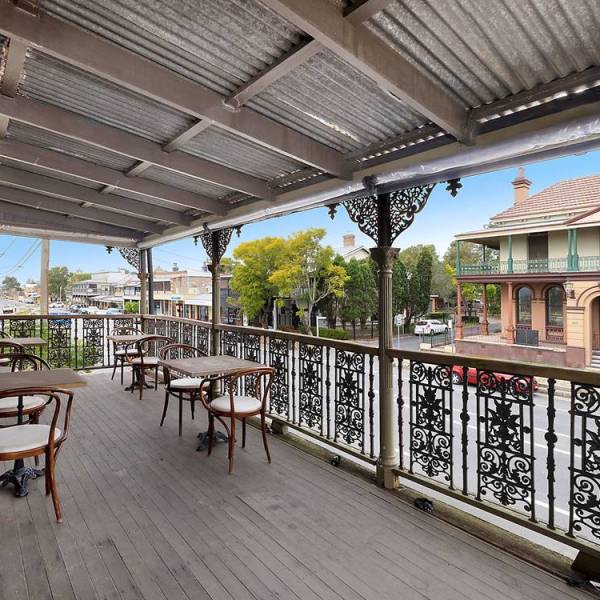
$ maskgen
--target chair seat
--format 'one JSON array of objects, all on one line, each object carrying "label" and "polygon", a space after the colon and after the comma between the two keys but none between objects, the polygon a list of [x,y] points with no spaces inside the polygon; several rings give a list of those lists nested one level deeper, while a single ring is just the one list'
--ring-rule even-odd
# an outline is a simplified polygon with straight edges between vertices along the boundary
[{"label": "chair seat", "polygon": [[134,355],[140,354],[136,348],[130,348],[128,349],[120,349],[115,351],[113,355],[117,356]]},{"label": "chair seat", "polygon": [[[40,396],[27,396],[23,398],[23,410],[29,410],[37,408],[43,408],[48,399]],[[15,412],[18,408],[18,396],[1,398],[0,401],[0,417],[5,412]]]},{"label": "chair seat", "polygon": [[[158,360],[160,360],[156,357],[143,357],[143,364],[145,366],[151,367],[158,365]],[[134,358],[131,362],[135,365],[140,365],[142,362],[142,357],[137,357],[139,358]]]},{"label": "chair seat", "polygon": [[[262,405],[260,400],[252,396],[234,396],[234,412],[240,414],[256,412],[260,411]],[[231,409],[230,395],[224,395],[216,398],[209,405],[211,409],[224,413],[230,413]]]},{"label": "chair seat", "polygon": [[[22,452],[47,445],[49,440],[50,430],[50,426],[43,424],[30,424],[10,427],[0,430],[0,455],[4,453]],[[58,440],[62,434],[61,429],[55,428],[55,440]]]},{"label": "chair seat", "polygon": [[171,380],[169,384],[169,389],[178,389],[176,390],[185,389],[199,389],[203,380],[201,378],[187,377],[182,377],[182,378]]}]

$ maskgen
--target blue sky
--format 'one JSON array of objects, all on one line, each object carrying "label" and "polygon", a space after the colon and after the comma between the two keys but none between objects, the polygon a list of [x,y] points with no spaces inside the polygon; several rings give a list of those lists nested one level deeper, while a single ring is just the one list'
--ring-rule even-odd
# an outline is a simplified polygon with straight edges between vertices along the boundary
[{"label": "blue sky", "polygon": [[[403,247],[420,243],[433,243],[442,255],[455,234],[480,228],[488,221],[489,217],[510,205],[513,199],[512,182],[518,170],[513,168],[462,179],[463,187],[456,198],[452,198],[441,185],[437,186],[424,210],[418,214],[413,225],[397,239],[396,245]],[[240,238],[234,234],[227,254],[239,243],[269,235],[285,236],[293,232],[310,227],[324,227],[327,231],[326,242],[334,247],[340,247],[342,234],[356,232],[358,244],[372,245],[370,240],[359,232],[357,228],[349,219],[344,209],[340,208],[334,221],[330,220],[326,209],[318,209],[244,226]],[[526,175],[532,182],[531,192],[534,193],[555,182],[565,179],[600,173],[600,151],[531,164],[526,167]],[[51,243],[50,266],[66,265],[71,271],[88,271],[111,270],[127,266],[118,253],[108,254],[102,246],[55,241]],[[39,278],[39,249],[35,250],[37,243],[35,239],[0,235],[0,279],[12,274],[22,281]],[[191,238],[154,248],[154,265],[169,269],[175,261],[182,268],[200,268],[206,257],[201,245],[196,247]]]}]

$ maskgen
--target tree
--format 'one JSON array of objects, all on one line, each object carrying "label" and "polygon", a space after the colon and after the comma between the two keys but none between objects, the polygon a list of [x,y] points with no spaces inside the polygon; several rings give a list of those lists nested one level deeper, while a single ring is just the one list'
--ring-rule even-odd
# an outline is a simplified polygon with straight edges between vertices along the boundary
[{"label": "tree", "polygon": [[124,309],[123,309],[125,314],[137,314],[139,310],[139,301],[135,300],[129,300],[131,301],[126,301],[124,304]]},{"label": "tree", "polygon": [[279,267],[284,257],[286,243],[284,239],[279,237],[267,237],[260,239],[243,243],[236,247],[233,253],[234,257],[228,266],[232,271],[231,288],[239,296],[237,301],[249,320],[258,319],[262,327],[266,327],[268,323],[268,317],[273,307],[273,303],[278,294],[277,285],[271,281],[271,276]]},{"label": "tree", "polygon": [[[332,329],[336,327],[338,318],[340,316],[341,304],[343,298],[333,295],[329,295],[320,301],[317,305],[317,310],[325,316],[327,320],[328,327]],[[347,272],[347,263],[340,255],[336,255],[333,260],[334,264],[343,267]],[[342,326],[344,322],[342,318]]]},{"label": "tree", "polygon": [[70,293],[75,283],[87,280],[91,278],[91,273],[87,272],[78,271],[69,273],[68,283],[65,289]]},{"label": "tree", "polygon": [[376,310],[377,300],[377,291],[374,273],[369,259],[365,260],[361,260],[351,259],[346,266],[346,270],[348,278],[345,284],[343,296],[339,299],[340,311],[340,317],[343,322],[348,322],[352,323],[354,332],[354,338],[356,338],[355,324],[358,320],[364,328],[367,319],[372,316]]},{"label": "tree", "polygon": [[61,300],[69,283],[70,275],[68,268],[65,266],[59,266],[53,267],[48,271],[48,290],[50,297]]},{"label": "tree", "polygon": [[413,318],[426,312],[429,305],[431,292],[434,248],[427,246],[419,245],[408,248],[402,252],[394,267],[392,278],[393,308],[395,314],[405,312],[405,323],[408,328]]},{"label": "tree", "polygon": [[285,243],[285,256],[269,279],[270,283],[276,286],[280,296],[291,297],[295,302],[308,333],[311,333],[311,317],[316,304],[330,295],[341,297],[348,277],[344,268],[334,263],[334,250],[330,247],[320,245],[326,233],[324,229],[311,228],[291,235]]},{"label": "tree", "polygon": [[6,276],[2,283],[2,289],[4,293],[8,295],[12,295],[22,290],[21,284],[16,277],[12,276]]}]

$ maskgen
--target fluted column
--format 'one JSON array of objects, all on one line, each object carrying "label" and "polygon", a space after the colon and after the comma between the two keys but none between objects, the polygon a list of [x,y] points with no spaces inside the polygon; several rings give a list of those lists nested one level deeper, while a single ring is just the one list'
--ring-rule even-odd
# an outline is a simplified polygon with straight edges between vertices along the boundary
[{"label": "fluted column", "polygon": [[221,332],[215,328],[221,321],[220,283],[220,277],[221,269],[220,262],[210,264],[209,267],[212,277],[212,342],[211,349],[213,355],[218,355],[220,352],[220,344]]},{"label": "fluted column", "polygon": [[398,255],[398,249],[390,246],[383,246],[370,249],[371,255],[378,267],[379,281],[379,405],[380,453],[377,468],[377,479],[379,484],[388,488],[397,487],[397,478],[392,471],[399,466],[399,453],[397,435],[397,425],[398,421],[397,408],[393,392],[393,362],[388,356],[386,351],[392,347],[393,328],[392,293],[392,279],[393,265]]}]

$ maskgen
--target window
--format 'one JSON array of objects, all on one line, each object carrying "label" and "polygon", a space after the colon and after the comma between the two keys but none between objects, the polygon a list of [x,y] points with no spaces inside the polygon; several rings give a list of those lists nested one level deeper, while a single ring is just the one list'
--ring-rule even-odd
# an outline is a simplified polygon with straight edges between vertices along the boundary
[{"label": "window", "polygon": [[517,325],[531,325],[532,307],[532,300],[533,294],[531,288],[525,286],[519,289],[517,295]]},{"label": "window", "polygon": [[558,327],[562,328],[564,324],[564,308],[565,294],[562,286],[553,286],[546,291],[546,324],[549,326]]}]

